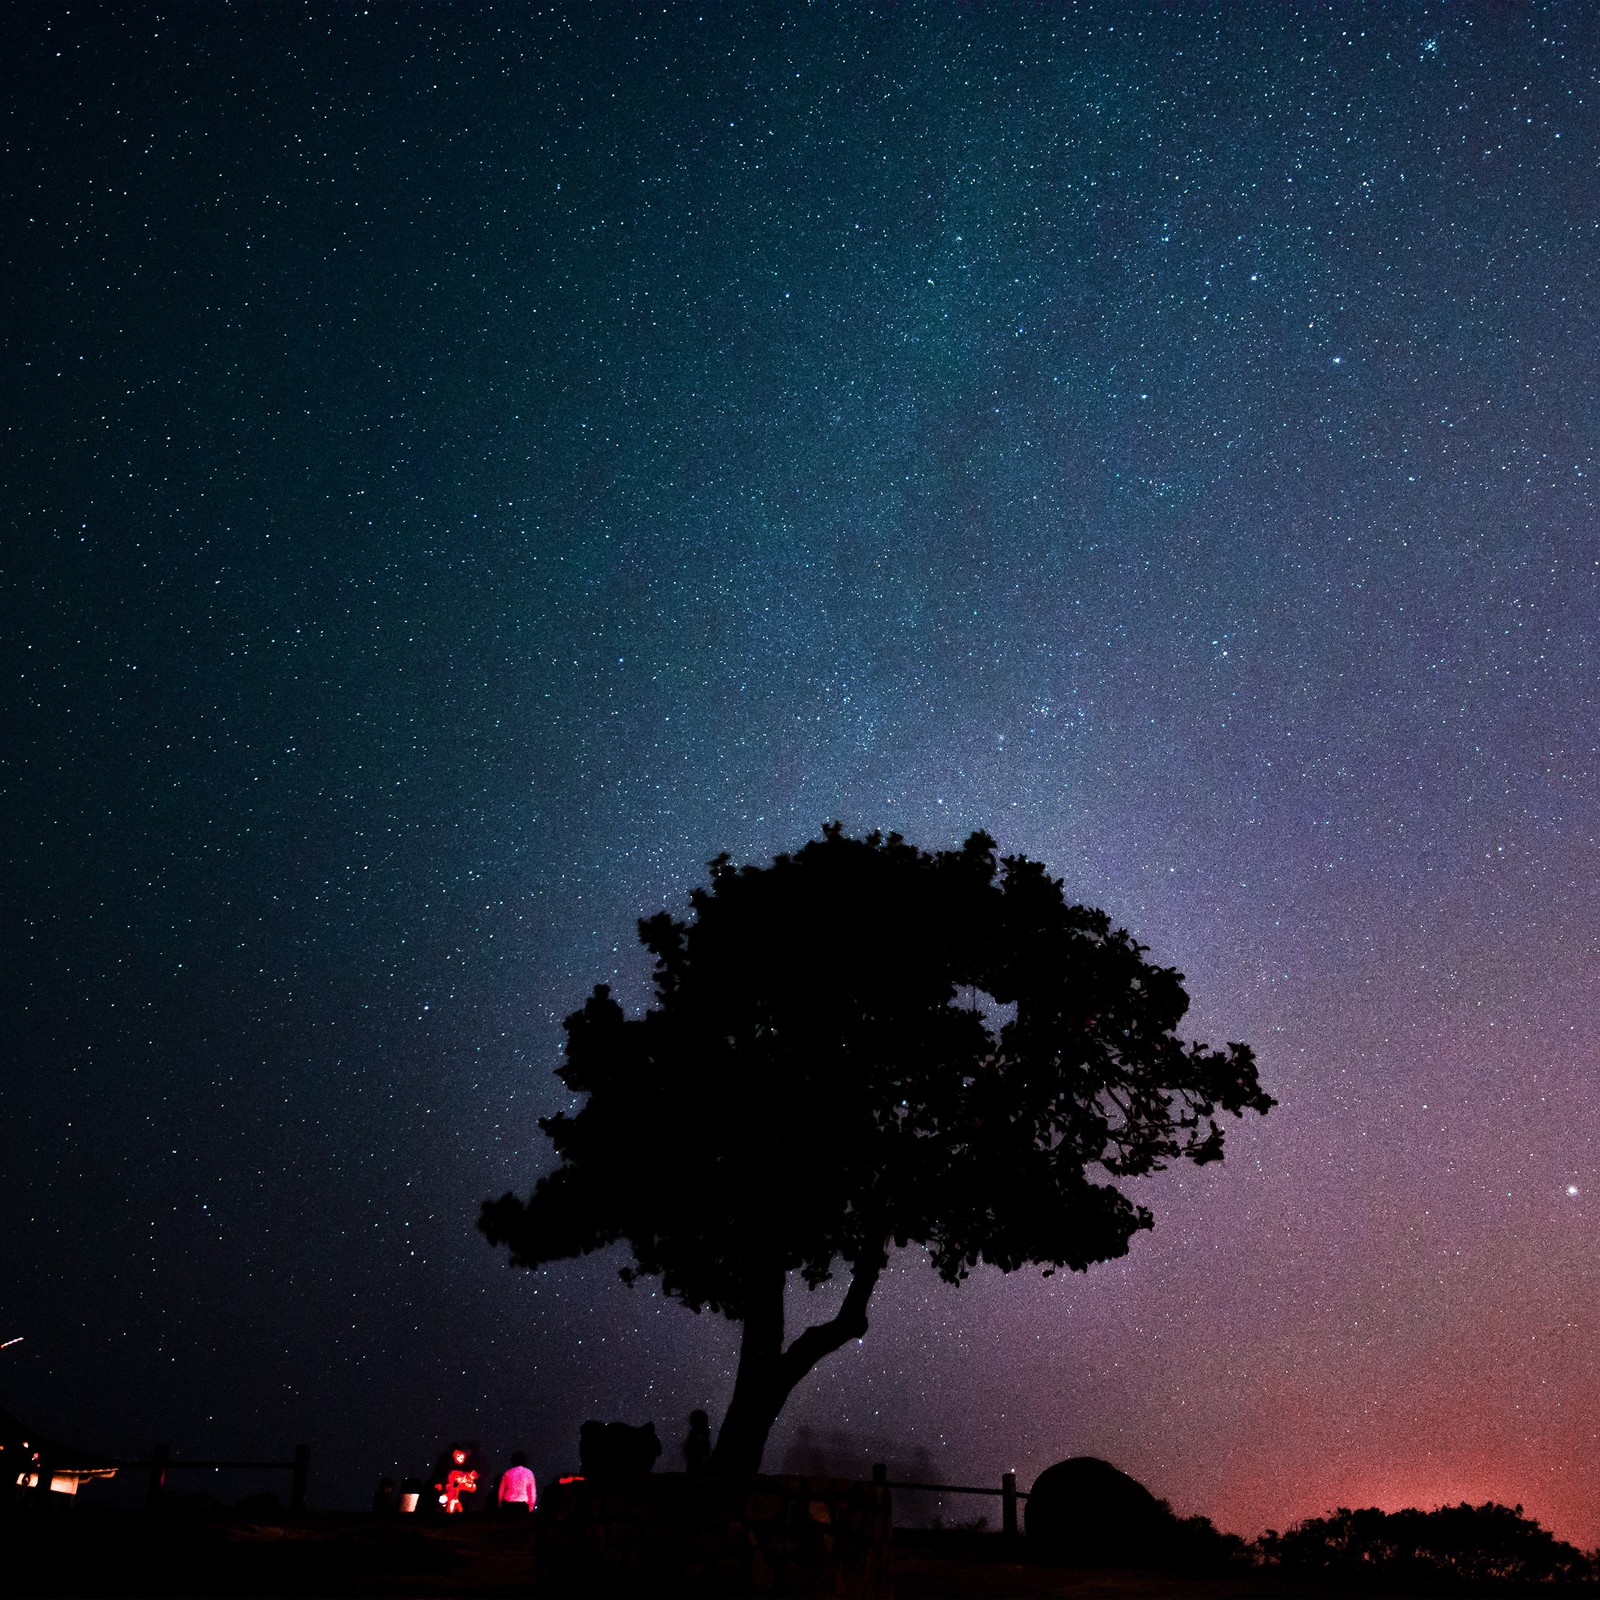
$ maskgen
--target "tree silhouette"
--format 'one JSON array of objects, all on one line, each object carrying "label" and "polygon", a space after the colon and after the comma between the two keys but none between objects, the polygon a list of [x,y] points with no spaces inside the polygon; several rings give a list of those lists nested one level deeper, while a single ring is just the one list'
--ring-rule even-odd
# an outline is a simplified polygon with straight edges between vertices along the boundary
[{"label": "tree silhouette", "polygon": [[[1153,1218],[1108,1181],[1223,1155],[1218,1113],[1270,1109],[1247,1045],[1217,1050],[1181,1042],[1173,1032],[1189,1004],[1178,972],[1145,963],[1143,948],[1099,911],[1069,904],[1040,864],[1016,855],[997,863],[993,839],[975,832],[960,850],[925,854],[896,835],[851,838],[835,823],[817,840],[763,868],[713,861],[710,888],[694,890],[687,923],[662,913],[638,924],[655,964],[655,1005],[630,1021],[603,983],[567,1021],[563,1081],[587,1103],[541,1122],[562,1160],[525,1201],[510,1194],[483,1205],[479,1229],[530,1268],[626,1240],[634,1258],[622,1277],[658,1276],[665,1294],[744,1324],[735,1386],[711,1462],[717,1472],[757,1472],[770,1427],[794,1388],[820,1359],[867,1331],[867,1304],[894,1246],[921,1245],[944,1280],[957,1283],[981,1260],[1010,1272],[1028,1263],[1079,1270],[1121,1254]],[[815,1289],[842,1264],[850,1279],[838,1312],[785,1342],[785,1285],[793,1272]]]}]

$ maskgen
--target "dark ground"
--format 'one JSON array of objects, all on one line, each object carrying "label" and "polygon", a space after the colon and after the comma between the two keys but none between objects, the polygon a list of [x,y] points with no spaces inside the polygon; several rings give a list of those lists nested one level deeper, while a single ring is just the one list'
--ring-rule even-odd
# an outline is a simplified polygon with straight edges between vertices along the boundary
[{"label": "dark ground", "polygon": [[[401,1597],[531,1596],[530,1519],[495,1516],[379,1519],[368,1516],[316,1512],[272,1521],[144,1516],[76,1505],[52,1516],[23,1518],[0,1526],[0,1594],[18,1597],[240,1597],[357,1597],[361,1600],[397,1600]],[[998,1536],[910,1532],[896,1532],[894,1583],[897,1600],[937,1600],[965,1596],[1034,1597],[1046,1600],[1256,1600],[1278,1595],[1330,1600],[1337,1592],[1252,1570],[1222,1577],[1050,1568],[1007,1559]]]},{"label": "dark ground", "polygon": [[3,1535],[9,1571],[0,1591],[18,1596],[289,1597],[511,1596],[531,1594],[528,1520],[519,1525],[506,1518],[397,1518],[313,1513],[272,1521],[147,1516],[136,1513],[83,1515],[75,1513],[10,1524]]}]

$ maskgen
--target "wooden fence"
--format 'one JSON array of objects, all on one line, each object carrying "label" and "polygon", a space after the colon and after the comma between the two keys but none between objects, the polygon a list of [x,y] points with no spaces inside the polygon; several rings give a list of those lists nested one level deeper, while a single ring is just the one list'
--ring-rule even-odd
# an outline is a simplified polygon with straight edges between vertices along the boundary
[{"label": "wooden fence", "polygon": [[173,1460],[168,1443],[158,1443],[153,1448],[149,1462],[126,1462],[126,1466],[133,1469],[144,1468],[149,1473],[147,1503],[152,1510],[158,1506],[165,1488],[167,1472],[178,1469],[290,1471],[291,1475],[291,1510],[305,1510],[309,1468],[309,1445],[301,1443],[295,1447],[293,1458],[288,1461],[193,1460]]},{"label": "wooden fence", "polygon": [[946,1494],[968,1494],[1000,1497],[1002,1504],[1002,1533],[1009,1539],[1016,1539],[1018,1532],[1017,1506],[1019,1500],[1028,1498],[1028,1491],[1018,1491],[1015,1473],[1003,1473],[1000,1488],[892,1481],[888,1478],[887,1465],[874,1463],[872,1470],[873,1481],[892,1490],[925,1491]]}]

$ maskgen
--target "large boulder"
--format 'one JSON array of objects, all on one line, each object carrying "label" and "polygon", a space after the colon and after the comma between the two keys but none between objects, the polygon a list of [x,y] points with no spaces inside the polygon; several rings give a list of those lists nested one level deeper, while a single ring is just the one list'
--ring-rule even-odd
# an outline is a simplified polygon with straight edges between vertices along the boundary
[{"label": "large boulder", "polygon": [[1162,1564],[1175,1519],[1167,1506],[1133,1478],[1098,1458],[1080,1455],[1050,1466],[1035,1480],[1025,1504],[1024,1523],[1028,1541],[1041,1555],[1076,1566],[1145,1567]]}]

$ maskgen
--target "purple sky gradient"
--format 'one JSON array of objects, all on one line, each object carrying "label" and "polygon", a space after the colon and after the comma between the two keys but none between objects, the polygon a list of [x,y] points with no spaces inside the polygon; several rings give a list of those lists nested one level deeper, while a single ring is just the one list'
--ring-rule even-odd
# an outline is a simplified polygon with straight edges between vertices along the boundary
[{"label": "purple sky gradient", "polygon": [[231,1455],[311,1440],[324,1503],[362,1503],[379,1472],[419,1472],[453,1434],[570,1471],[583,1418],[656,1419],[672,1456],[688,1409],[726,1403],[733,1331],[616,1282],[613,1259],[513,1275],[472,1230],[479,1201],[543,1171],[561,1019],[600,978],[640,992],[634,918],[684,900],[717,852],[763,861],[837,818],[943,848],[979,826],[1038,859],[1189,976],[1194,1036],[1252,1042],[1279,1108],[1232,1131],[1224,1165],[1151,1181],[1156,1231],[1083,1278],[979,1275],[957,1292],[908,1259],[880,1287],[869,1337],[819,1368],[774,1436],[775,1464],[803,1425],[850,1435],[850,1453],[926,1449],[942,1478],[985,1483],[1090,1451],[1240,1533],[1349,1505],[1517,1501],[1564,1537],[1600,1544],[1596,1312],[1600,682],[1599,49],[1585,17],[1562,5],[1128,10],[1124,7],[636,9],[18,8],[5,17],[10,683],[3,794],[12,1069],[0,1076],[9,1195],[0,1404],[97,1449]]}]

